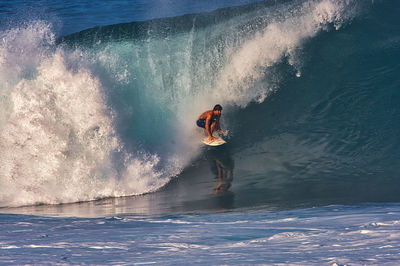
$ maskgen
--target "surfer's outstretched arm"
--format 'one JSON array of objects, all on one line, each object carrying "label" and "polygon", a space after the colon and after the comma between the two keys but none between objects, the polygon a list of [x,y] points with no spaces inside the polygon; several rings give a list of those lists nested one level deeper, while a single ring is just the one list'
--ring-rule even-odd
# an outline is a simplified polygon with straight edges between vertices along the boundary
[{"label": "surfer's outstretched arm", "polygon": [[226,135],[227,133],[227,131],[222,129],[220,125],[220,118],[218,117],[214,124],[215,126],[213,130],[212,131],[212,132],[217,131],[219,131],[222,135]]}]

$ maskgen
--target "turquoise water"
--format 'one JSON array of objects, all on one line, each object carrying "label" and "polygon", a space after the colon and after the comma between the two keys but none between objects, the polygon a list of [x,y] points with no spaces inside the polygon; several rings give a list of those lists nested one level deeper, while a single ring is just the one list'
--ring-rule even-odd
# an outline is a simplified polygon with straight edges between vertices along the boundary
[{"label": "turquoise water", "polygon": [[[70,4],[54,1],[0,2],[0,147],[0,209],[2,220],[1,250],[7,263],[142,263],[183,263],[191,258],[200,264],[296,263],[379,264],[396,260],[399,189],[398,175],[399,155],[399,69],[400,27],[398,18],[399,4],[395,1],[229,1],[175,2],[156,1],[127,3],[123,1],[92,3],[80,1]],[[201,112],[213,107],[217,102],[223,106],[222,126],[229,130],[227,144],[217,148],[204,147],[200,142],[203,132],[193,123]],[[70,226],[79,232],[94,231],[80,240],[63,230]],[[48,258],[28,259],[25,253],[52,255]],[[37,233],[36,239],[26,239],[20,231]],[[148,233],[148,227],[155,224],[153,229],[160,238]],[[50,230],[54,238],[40,237]],[[148,256],[153,251],[161,255],[157,258]],[[74,223],[81,224],[85,229],[75,228]],[[176,252],[182,255],[182,260],[175,259]],[[378,241],[388,243],[377,248]]]}]

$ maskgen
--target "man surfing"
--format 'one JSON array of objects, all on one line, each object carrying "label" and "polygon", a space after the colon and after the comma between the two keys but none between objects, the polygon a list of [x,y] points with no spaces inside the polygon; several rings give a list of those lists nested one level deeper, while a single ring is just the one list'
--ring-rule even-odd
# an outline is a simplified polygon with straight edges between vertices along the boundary
[{"label": "man surfing", "polygon": [[200,115],[197,121],[197,126],[198,126],[205,129],[208,135],[208,141],[212,141],[217,139],[219,138],[213,137],[213,132],[216,131],[221,131],[223,135],[226,132],[220,128],[220,124],[219,122],[221,115],[222,110],[222,106],[218,104],[214,106],[213,110],[210,110],[206,111]]}]

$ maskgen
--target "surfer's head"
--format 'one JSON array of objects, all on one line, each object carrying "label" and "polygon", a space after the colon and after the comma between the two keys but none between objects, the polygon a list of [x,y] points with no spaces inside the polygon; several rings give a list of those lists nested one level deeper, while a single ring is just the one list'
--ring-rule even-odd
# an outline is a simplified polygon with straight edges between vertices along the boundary
[{"label": "surfer's head", "polygon": [[222,106],[219,104],[218,104],[214,106],[213,111],[219,110],[217,111],[222,111]]},{"label": "surfer's head", "polygon": [[220,116],[220,114],[221,116],[222,106],[218,104],[214,106],[213,111],[213,112],[215,116]]}]

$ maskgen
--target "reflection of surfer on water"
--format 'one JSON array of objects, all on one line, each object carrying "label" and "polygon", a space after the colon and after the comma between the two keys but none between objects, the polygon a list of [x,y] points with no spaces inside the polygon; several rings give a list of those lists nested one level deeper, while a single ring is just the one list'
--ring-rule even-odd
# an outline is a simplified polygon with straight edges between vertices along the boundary
[{"label": "reflection of surfer on water", "polygon": [[215,191],[217,194],[225,192],[231,187],[231,183],[233,180],[233,174],[234,162],[229,153],[228,149],[226,147],[222,148],[211,148],[207,151],[206,156],[210,164],[212,173],[214,173],[218,179],[218,183],[217,187]]}]

